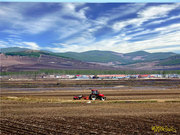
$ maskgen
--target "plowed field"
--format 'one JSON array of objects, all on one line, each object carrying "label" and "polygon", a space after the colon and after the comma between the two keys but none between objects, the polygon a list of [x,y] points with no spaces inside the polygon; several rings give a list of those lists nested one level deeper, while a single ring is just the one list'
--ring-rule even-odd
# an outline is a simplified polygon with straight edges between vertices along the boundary
[{"label": "plowed field", "polygon": [[[114,134],[123,135],[180,135],[180,88],[161,88],[161,87],[152,89],[150,88],[139,88],[129,87],[127,88],[121,88],[113,90],[99,90],[107,97],[107,101],[94,101],[89,104],[87,100],[74,101],[72,100],[73,96],[81,94],[86,95],[90,94],[90,90],[52,90],[46,90],[32,91],[28,88],[23,90],[10,90],[3,88],[1,90],[1,112],[0,121],[1,119],[0,127],[2,135],[32,135],[45,134],[43,135],[55,134],[59,135],[64,134],[70,135],[79,134],[103,134],[112,135]],[[152,129],[153,126],[164,127],[164,130],[160,130],[156,132]]]}]

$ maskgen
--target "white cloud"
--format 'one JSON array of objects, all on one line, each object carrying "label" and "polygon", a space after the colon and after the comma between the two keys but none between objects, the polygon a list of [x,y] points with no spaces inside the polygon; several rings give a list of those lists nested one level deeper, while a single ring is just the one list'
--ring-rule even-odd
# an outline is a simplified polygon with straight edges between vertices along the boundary
[{"label": "white cloud", "polygon": [[0,40],[0,46],[1,48],[8,47],[13,47],[28,48],[34,50],[40,50],[41,48],[38,44],[34,42],[30,42],[22,41],[22,40],[15,37],[16,38],[7,38],[7,41]]},{"label": "white cloud", "polygon": [[[59,4],[60,8],[56,11],[47,13],[46,15],[40,15],[37,17],[31,17],[31,18],[26,15],[26,12],[42,6],[41,3],[30,3],[26,4],[22,3],[18,4],[14,3],[15,4],[4,4],[0,6],[0,25],[9,24],[11,30],[5,29],[7,30],[3,32],[14,32],[22,34],[26,33],[27,34],[38,34],[45,31],[55,29],[55,30],[59,29],[59,23],[63,23],[63,25],[67,26],[71,24],[74,24],[75,21],[73,19],[69,19],[69,20],[63,18],[64,16],[68,16],[79,19],[81,22],[86,19],[86,18],[85,14],[88,9],[88,7],[84,7],[77,11],[75,8],[80,7],[84,4],[82,3],[65,3]],[[82,27],[82,23],[78,23],[81,24]],[[51,5],[52,4],[48,5],[51,6]]]},{"label": "white cloud", "polygon": [[3,21],[10,21],[14,19],[14,21],[19,20],[21,20],[23,17],[19,10],[17,9],[16,4],[14,5],[10,4],[6,5],[1,4],[3,5],[0,5],[0,20]]},{"label": "white cloud", "polygon": [[[31,10],[32,10],[36,7],[40,6],[39,5],[39,4],[28,3],[28,4],[19,3],[16,3],[12,4],[0,5],[0,25],[2,25],[3,27],[4,24],[9,25],[9,31],[7,28],[5,32],[16,33],[20,33],[37,34],[41,32],[45,31],[53,26],[55,21],[57,19],[50,15],[39,17],[30,18],[24,14],[30,9]],[[1,13],[2,11],[6,13],[2,14]]]},{"label": "white cloud", "polygon": [[7,38],[7,41],[1,40],[0,41],[0,47],[4,48],[5,47],[21,47],[22,45],[21,41],[19,39]]},{"label": "white cloud", "polygon": [[138,16],[137,18],[133,18],[125,21],[116,22],[112,27],[115,31],[119,31],[126,27],[127,26],[132,25],[134,27],[140,27],[143,23],[154,19],[166,17],[169,13],[171,11],[179,7],[180,7],[180,4],[176,3],[177,4],[170,4],[158,6],[152,6],[142,10],[141,9],[138,13],[137,12]]},{"label": "white cloud", "polygon": [[83,6],[85,4],[83,3],[65,3],[61,5],[63,6],[63,9],[61,10],[61,14],[63,14],[69,16],[75,17],[81,19],[86,19],[86,14],[85,16],[86,10],[88,10],[88,7],[84,7],[82,8],[78,11],[76,11],[76,8],[80,6]]},{"label": "white cloud", "polygon": [[[83,31],[85,31],[91,26],[90,22],[92,22],[86,17],[86,13],[89,8],[90,7],[85,6],[85,3],[64,3],[59,5],[63,6],[62,7],[62,9],[58,11],[57,11],[56,15],[58,16],[58,20],[57,23],[59,23],[59,26],[64,26],[62,27],[57,27],[55,31],[59,36],[59,40],[61,40],[69,37],[75,34],[79,33]],[[64,17],[68,17],[66,18],[64,20]]]},{"label": "white cloud", "polygon": [[0,44],[4,44],[7,45],[8,43],[8,42],[0,40]]},{"label": "white cloud", "polygon": [[37,50],[41,48],[34,42],[23,42],[24,45],[28,47],[27,48],[35,50]]},{"label": "white cloud", "polygon": [[[178,38],[180,34],[180,33],[178,30],[177,32],[171,33],[164,35],[160,35],[157,37],[152,38],[154,39],[150,39],[142,41],[138,41],[130,43],[125,44],[129,47],[126,49],[124,50],[126,51],[130,51],[130,53],[132,49],[134,51],[143,50],[148,50],[150,48],[162,47],[163,48],[164,46],[168,46],[179,45],[180,43],[180,39]],[[156,52],[156,49],[152,50],[152,51]],[[162,50],[163,52],[163,49]]]},{"label": "white cloud", "polygon": [[164,18],[160,20],[160,19],[150,22],[148,25],[158,24],[169,21],[175,19],[179,19],[180,17],[180,15],[176,15],[178,16],[174,16],[164,19]]},{"label": "white cloud", "polygon": [[0,47],[2,48],[7,47],[8,43],[9,42],[1,41],[0,39]]},{"label": "white cloud", "polygon": [[0,44],[0,47],[3,48],[8,47],[6,45]]},{"label": "white cloud", "polygon": [[147,18],[147,20],[151,19],[158,18],[166,17],[168,13],[179,6],[179,4],[170,4],[166,5],[161,5],[150,7],[149,7],[146,9],[139,12],[138,14],[140,18]]},{"label": "white cloud", "polygon": [[[128,15],[136,12],[147,4],[143,3],[137,3],[135,4],[129,4],[115,8],[112,9],[107,11],[104,13],[103,14],[103,15],[99,17],[95,20],[92,22],[94,23],[96,27],[92,29],[93,31],[93,32],[105,26],[108,27],[112,28],[111,27],[113,26],[109,25],[108,26],[108,22],[114,20]],[[120,29],[126,26],[126,23],[117,23],[117,28],[115,28],[115,30],[118,29]],[[113,27],[115,27],[114,25]]]},{"label": "white cloud", "polygon": [[[38,34],[50,30],[54,32],[58,38],[55,40],[59,40],[60,43],[55,43],[55,47],[47,47],[42,49],[47,49],[62,52],[72,51],[81,52],[91,50],[110,50],[124,53],[129,52],[141,50],[147,50],[153,47],[162,47],[165,45],[176,45],[180,44],[179,35],[180,28],[180,24],[174,24],[167,26],[159,27],[161,28],[148,29],[144,26],[143,26],[145,22],[155,24],[174,19],[179,16],[168,17],[169,13],[173,10],[180,7],[180,4],[177,3],[173,4],[164,4],[156,6],[146,6],[146,4],[129,4],[103,12],[100,14],[98,14],[96,19],[92,20],[86,16],[87,10],[92,10],[83,3],[61,3],[58,10],[41,15],[37,17],[31,17],[25,14],[26,12],[38,7],[42,4],[5,4],[0,5],[0,25],[6,24],[10,28],[2,31],[11,34],[15,34],[14,38],[19,38],[18,34]],[[0,42],[0,45],[10,46],[27,47],[31,49],[40,49],[39,45],[33,41],[32,42],[28,42],[15,39],[8,39],[8,43],[4,44]],[[94,33],[103,27],[107,27],[111,28],[116,32],[121,33],[113,37],[107,37],[103,39],[96,41],[96,37]],[[109,22],[113,23],[116,20],[124,19],[126,15],[132,14],[133,13],[137,13],[137,17],[123,21],[119,21],[115,23],[111,26]],[[130,42],[129,40],[137,38],[136,37],[140,35],[143,41],[136,41]],[[147,40],[143,39],[142,35],[147,34],[151,37]],[[156,37],[151,35],[153,32],[157,33]],[[126,26],[133,26],[131,27],[127,29]],[[156,49],[151,50],[156,52]],[[104,33],[108,35],[110,33]],[[162,19],[158,21],[157,19]],[[60,48],[60,46],[64,48]]]},{"label": "white cloud", "polygon": [[157,52],[180,52],[180,45],[179,47],[175,47],[171,46],[173,47],[169,47],[161,49],[148,49],[144,51],[147,51],[152,53]]},{"label": "white cloud", "polygon": [[86,45],[94,42],[96,38],[91,34],[93,33],[86,32],[82,32],[82,33],[74,37],[73,37],[65,42],[67,43],[65,44],[77,44]]},{"label": "white cloud", "polygon": [[[153,37],[152,33],[153,34],[155,34],[154,36],[158,36],[157,35],[161,36],[166,34],[175,32],[176,31],[180,31],[180,23],[175,23],[177,24],[173,24],[166,26],[160,27],[153,29],[145,29],[147,30],[139,29],[141,30],[137,32],[132,34],[128,34],[128,36],[126,35],[128,38],[135,39],[139,38],[142,39],[143,39],[145,34],[147,36],[151,38]],[[134,31],[129,31],[132,32]]]},{"label": "white cloud", "polygon": [[61,21],[62,24],[63,22],[63,27],[58,28],[56,32],[58,33],[59,37],[59,39],[61,39],[69,37],[75,34],[79,33],[83,31],[85,31],[89,28],[87,27],[90,27],[90,24],[82,22],[80,22],[76,20],[70,20],[72,21],[67,22],[69,21]]},{"label": "white cloud", "polygon": [[174,24],[164,27],[160,27],[155,29],[154,31],[157,31],[161,33],[162,34],[168,33],[171,32],[180,30],[180,23],[176,23],[178,24]]},{"label": "white cloud", "polygon": [[[94,20],[84,17],[85,13],[85,11],[90,9],[86,7],[82,9],[87,9],[85,10],[83,10],[82,18],[80,22],[76,21],[65,22],[67,23],[64,27],[59,29],[60,37],[60,39],[63,39],[72,36],[76,34],[77,35],[78,33],[78,36],[74,37],[76,38],[72,37],[65,42],[68,44],[83,44],[81,43],[87,44],[93,42],[95,39],[94,32],[95,32],[104,27],[112,27],[108,25],[108,22],[114,19],[125,16],[134,12],[138,11],[140,8],[145,6],[147,4],[128,4],[123,7],[121,6],[117,8],[114,8],[110,10],[103,12],[103,14],[98,15],[98,17]],[[69,11],[73,11],[74,13],[74,5],[70,4],[64,5],[72,10],[66,10]],[[122,13],[116,14],[119,12],[120,12]],[[80,16],[82,15],[77,15]],[[124,11],[122,12],[120,11]],[[76,16],[75,14],[74,16]]]},{"label": "white cloud", "polygon": [[[180,52],[180,48],[177,46],[180,45],[180,41],[179,34],[180,36],[180,31],[176,31],[176,32],[164,34],[165,35],[160,35],[156,37],[141,41],[130,42],[126,40],[126,36],[124,35],[115,36],[114,38],[105,39],[98,42],[94,42],[93,44],[89,44],[85,46],[81,45],[72,45],[66,46],[63,48],[55,48],[53,49],[57,52],[67,52],[69,51],[82,52],[90,50],[109,50],[122,53],[135,52],[133,51],[146,50],[152,52],[156,52],[160,51],[164,52],[173,50],[173,48],[177,51],[179,50]],[[158,48],[156,49],[151,49],[153,48]],[[159,48],[163,48],[164,49],[159,49]],[[164,47],[169,46],[166,48]],[[176,47],[174,46],[175,44],[176,46]]]}]

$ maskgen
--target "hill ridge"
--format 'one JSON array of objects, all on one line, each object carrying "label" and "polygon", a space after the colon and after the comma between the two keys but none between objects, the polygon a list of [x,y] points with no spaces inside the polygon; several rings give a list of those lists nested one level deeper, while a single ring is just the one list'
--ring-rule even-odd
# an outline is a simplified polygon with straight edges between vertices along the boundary
[{"label": "hill ridge", "polygon": [[[27,60],[28,57],[29,63],[31,63],[34,59],[38,59],[41,56],[46,56],[47,59],[51,59],[49,62],[52,62],[49,66],[44,60],[45,63],[41,63],[41,65],[45,65],[50,68],[53,68],[53,63],[53,59],[59,60],[62,61],[59,59],[64,59],[66,64],[64,65],[68,65],[69,60],[70,61],[75,64],[74,64],[69,65],[68,68],[70,69],[74,69],[74,67],[72,66],[77,65],[78,62],[80,66],[83,62],[84,66],[78,68],[81,69],[83,68],[85,69],[89,69],[87,68],[93,69],[92,67],[94,67],[94,69],[118,69],[137,70],[154,70],[158,69],[175,68],[179,68],[180,66],[180,58],[179,56],[180,54],[176,54],[171,52],[167,52],[151,53],[144,51],[140,51],[128,53],[120,53],[111,51],[107,51],[93,50],[79,53],[75,52],[57,53],[52,52],[48,51],[38,50],[33,50],[25,48],[21,48],[15,47],[15,48],[5,48],[1,49],[1,54],[5,54],[7,56],[13,56],[15,60],[17,57],[15,56],[22,56],[23,60],[25,55]],[[60,68],[58,69],[67,68],[66,66],[64,66],[58,67],[63,63],[59,63],[59,65],[54,66],[54,68]],[[8,60],[1,63],[6,64]],[[37,67],[37,62],[36,65],[31,65]],[[24,63],[28,64],[28,61]],[[22,62],[16,62],[20,64]],[[97,66],[92,66],[93,64]],[[86,65],[88,67],[83,67]],[[42,66],[38,67],[38,68],[42,67],[43,68]],[[176,67],[171,67],[174,66]]]}]

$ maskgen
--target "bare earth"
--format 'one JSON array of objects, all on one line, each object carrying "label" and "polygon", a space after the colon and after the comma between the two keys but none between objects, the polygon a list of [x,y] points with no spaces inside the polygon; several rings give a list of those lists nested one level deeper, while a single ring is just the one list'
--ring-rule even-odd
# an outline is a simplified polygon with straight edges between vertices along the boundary
[{"label": "bare earth", "polygon": [[[24,90],[16,90],[4,88],[1,89],[1,125],[0,123],[1,134],[6,135],[12,134],[14,135],[18,134],[22,135],[47,134],[101,134],[138,135],[151,135],[155,134],[160,135],[169,135],[173,134],[176,135],[180,134],[180,88],[160,88],[152,89],[147,87],[147,89],[141,87],[140,89],[131,87],[127,88],[121,88],[119,85],[119,88],[114,90],[99,90],[107,97],[107,101],[94,101],[88,104],[86,100],[76,101],[72,100],[73,95],[77,95],[81,94],[88,95],[90,90],[52,90],[48,90],[32,91],[28,88]],[[156,125],[157,126],[166,126],[174,129],[170,131],[164,131],[154,132],[151,127]]]}]

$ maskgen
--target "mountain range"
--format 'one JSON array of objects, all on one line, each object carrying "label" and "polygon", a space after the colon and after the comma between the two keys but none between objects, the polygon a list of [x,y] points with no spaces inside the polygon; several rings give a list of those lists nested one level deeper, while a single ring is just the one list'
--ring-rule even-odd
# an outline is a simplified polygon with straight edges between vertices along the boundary
[{"label": "mountain range", "polygon": [[173,69],[180,70],[180,54],[169,52],[150,53],[144,51],[140,51],[128,53],[120,53],[109,51],[100,51],[96,50],[79,53],[75,52],[57,53],[52,52],[48,51],[38,50],[33,50],[25,48],[13,47],[8,48],[1,48],[1,71],[15,71],[28,70],[51,69],[91,69],[114,70],[156,70],[169,70]]},{"label": "mountain range", "polygon": [[63,53],[59,53],[59,55],[67,57],[74,57],[72,58],[77,59],[86,62],[90,62],[107,63],[111,63],[113,65],[127,65],[135,63],[151,61],[163,59],[164,59],[168,58],[177,54],[169,52],[165,53],[150,53],[143,51],[139,51],[130,53],[126,53],[126,54],[109,51],[101,51],[93,50],[95,51],[90,51],[79,53],[71,52]]}]

